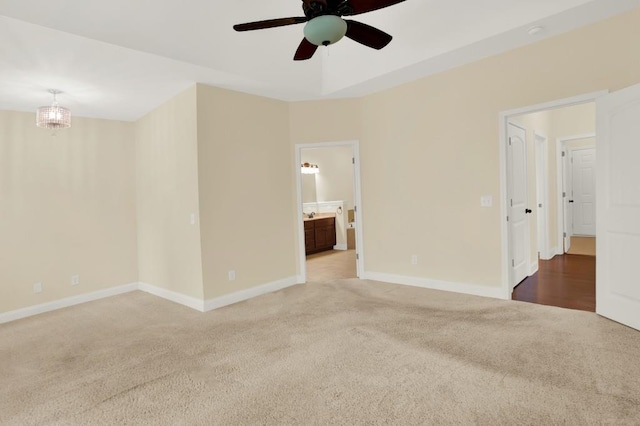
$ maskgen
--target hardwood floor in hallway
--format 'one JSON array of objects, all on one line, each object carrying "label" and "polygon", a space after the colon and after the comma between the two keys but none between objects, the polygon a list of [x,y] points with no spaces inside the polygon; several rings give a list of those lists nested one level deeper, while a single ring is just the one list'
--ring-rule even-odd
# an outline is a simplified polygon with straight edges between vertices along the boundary
[{"label": "hardwood floor in hallway", "polygon": [[513,300],[523,301],[572,309],[595,312],[595,257],[582,255],[559,255],[550,260],[540,260],[538,272],[522,281],[514,290],[512,296]]}]

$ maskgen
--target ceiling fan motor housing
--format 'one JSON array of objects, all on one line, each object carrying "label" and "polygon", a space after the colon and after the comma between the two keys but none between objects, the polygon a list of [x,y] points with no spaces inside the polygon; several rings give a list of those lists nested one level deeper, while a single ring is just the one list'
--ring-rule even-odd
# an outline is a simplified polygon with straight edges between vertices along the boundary
[{"label": "ceiling fan motor housing", "polygon": [[311,43],[318,46],[322,45],[327,46],[336,42],[343,38],[347,31],[347,23],[340,17],[333,15],[323,15],[312,19],[304,26],[304,37]]},{"label": "ceiling fan motor housing", "polygon": [[382,49],[390,43],[393,37],[375,27],[353,20],[343,20],[343,16],[357,15],[385,8],[407,0],[302,0],[302,7],[305,17],[289,17],[263,20],[234,25],[234,29],[241,32],[286,26],[305,23],[304,36],[297,49],[293,59],[297,61],[310,59],[321,45],[327,46],[336,43],[345,36],[354,41],[368,47],[378,50]]}]

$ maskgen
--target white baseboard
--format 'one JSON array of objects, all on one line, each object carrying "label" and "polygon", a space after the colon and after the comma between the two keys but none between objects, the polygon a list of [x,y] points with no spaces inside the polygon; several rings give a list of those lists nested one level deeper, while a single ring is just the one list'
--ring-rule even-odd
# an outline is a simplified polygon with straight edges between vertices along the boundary
[{"label": "white baseboard", "polygon": [[138,285],[139,290],[162,298],[194,309],[204,313],[204,301],[193,297],[162,288],[145,283],[140,282]]},{"label": "white baseboard", "polygon": [[298,284],[300,277],[296,276],[292,276],[284,279],[268,283],[229,294],[204,301],[204,307],[203,311],[206,312],[226,306],[256,297],[265,294]]},{"label": "white baseboard", "polygon": [[0,324],[32,316],[84,303],[138,290],[138,282],[125,285],[106,289],[57,300],[50,302],[32,306],[0,314]]},{"label": "white baseboard", "polygon": [[549,260],[554,256],[553,251],[555,249],[550,249],[548,250],[540,250],[539,253],[539,258],[542,260]]},{"label": "white baseboard", "polygon": [[[256,297],[298,284],[302,282],[302,276],[293,276],[284,279],[268,283],[211,299],[205,301],[145,283],[134,283],[67,298],[0,314],[0,324],[55,310],[138,290],[142,291],[191,308],[201,312],[206,312]],[[501,289],[489,287],[441,281],[373,272],[365,272],[362,278],[372,280],[412,286],[496,298],[501,298]]]},{"label": "white baseboard", "polygon": [[431,289],[446,291],[500,299],[505,299],[502,287],[491,287],[476,285],[435,280],[417,277],[402,276],[398,275],[374,272],[365,272],[361,278],[371,280]]},{"label": "white baseboard", "polygon": [[561,247],[553,247],[550,251],[550,258],[548,259],[551,259],[557,255],[563,255],[564,253],[563,248]]},{"label": "white baseboard", "polygon": [[537,261],[532,263],[531,262],[529,269],[529,275],[527,276],[531,276],[535,274],[538,270],[539,266]]},{"label": "white baseboard", "polygon": [[201,312],[205,312],[252,298],[298,284],[302,282],[302,276],[293,276],[288,278],[261,285],[205,301],[146,283],[134,283],[58,300],[38,305],[28,307],[0,314],[0,324],[55,310],[138,290],[188,307]]},{"label": "white baseboard", "polygon": [[347,250],[347,244],[345,243],[341,243],[343,244],[337,244],[333,246],[333,249],[336,250]]}]

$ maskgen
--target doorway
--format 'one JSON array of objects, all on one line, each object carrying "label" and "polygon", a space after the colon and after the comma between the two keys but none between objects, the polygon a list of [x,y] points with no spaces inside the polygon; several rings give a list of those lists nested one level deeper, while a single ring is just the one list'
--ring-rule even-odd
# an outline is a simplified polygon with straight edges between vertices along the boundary
[{"label": "doorway", "polygon": [[[575,253],[565,254],[570,243],[565,243],[565,237],[595,238],[582,230],[580,235],[572,231],[570,218],[564,216],[574,213],[579,215],[584,224],[595,227],[595,162],[588,162],[595,157],[595,99],[599,93],[506,113],[500,116],[504,121],[504,141],[505,179],[504,192],[507,241],[508,245],[504,286],[507,298],[570,308],[595,311],[595,251],[589,257],[569,258]],[[586,154],[580,158],[586,161],[584,167],[576,167],[572,176],[570,166],[565,172],[562,153],[566,156]],[[570,192],[573,174],[581,182],[591,184]],[[577,192],[583,195],[581,212],[574,209]],[[524,147],[518,147],[522,138]],[[578,160],[574,156],[574,165]]]},{"label": "doorway", "polygon": [[558,183],[558,218],[563,220],[563,226],[559,231],[559,236],[563,242],[563,253],[590,255],[595,255],[596,218],[595,205],[595,164],[596,158],[595,133],[559,138],[557,146],[557,151],[558,176],[562,176],[562,181]]},{"label": "doorway", "polygon": [[359,154],[358,141],[346,141],[310,144],[299,144],[295,146],[298,211],[299,283],[360,277],[362,269],[362,240]]}]

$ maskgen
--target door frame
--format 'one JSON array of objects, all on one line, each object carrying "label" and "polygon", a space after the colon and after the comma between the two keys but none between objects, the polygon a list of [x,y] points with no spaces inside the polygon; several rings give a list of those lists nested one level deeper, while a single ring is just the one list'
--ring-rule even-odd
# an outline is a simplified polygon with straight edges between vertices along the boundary
[{"label": "door frame", "polygon": [[302,179],[300,171],[300,167],[302,155],[302,150],[306,149],[327,148],[345,146],[351,147],[354,161],[354,177],[353,181],[354,187],[355,218],[356,226],[355,230],[356,244],[356,265],[357,277],[363,277],[364,268],[363,232],[362,209],[360,156],[358,140],[350,140],[346,141],[324,142],[315,143],[295,144],[294,148],[295,156],[295,161],[294,168],[296,179],[296,197],[298,255],[299,262],[297,279],[297,283],[306,283],[307,279],[304,233],[303,205],[302,188]]},{"label": "door frame", "polygon": [[536,178],[537,228],[537,249],[541,259],[547,260],[553,257],[549,248],[549,211],[548,180],[548,137],[539,131],[534,130],[534,145]]},{"label": "door frame", "polygon": [[[566,218],[568,214],[564,200],[563,194],[567,189],[565,186],[567,173],[570,173],[570,167],[568,162],[571,154],[572,149],[567,148],[567,144],[572,141],[590,138],[594,138],[597,146],[597,140],[595,131],[590,133],[569,136],[556,139],[556,147],[557,183],[557,214],[558,232],[557,236],[558,240],[563,242],[563,246],[556,249],[556,254],[564,254],[566,251],[564,245],[564,233],[566,232],[568,239],[573,235],[571,231],[567,229],[567,222]],[[561,157],[563,151],[567,153],[565,157]]]},{"label": "door frame", "polygon": [[[514,116],[542,111],[552,109],[577,105],[594,101],[600,97],[608,94],[609,90],[602,90],[581,95],[523,107],[500,112],[498,117],[499,133],[498,144],[500,159],[500,193],[501,255],[501,287],[502,299],[511,300],[511,293],[509,287],[511,276],[510,264],[511,248],[508,219],[507,166],[507,129],[509,120]],[[596,150],[598,145],[596,137]]]}]

